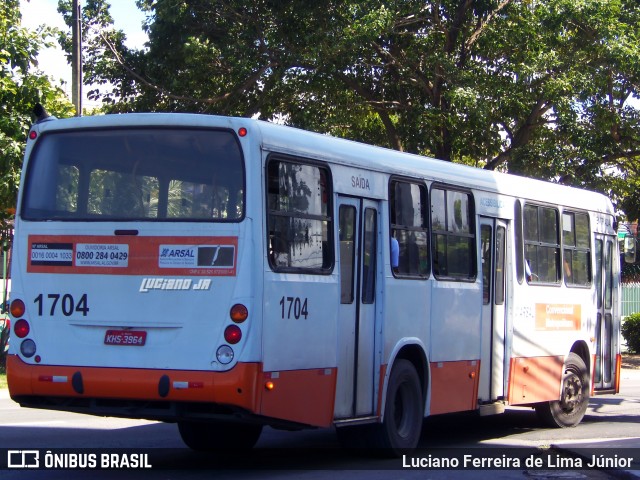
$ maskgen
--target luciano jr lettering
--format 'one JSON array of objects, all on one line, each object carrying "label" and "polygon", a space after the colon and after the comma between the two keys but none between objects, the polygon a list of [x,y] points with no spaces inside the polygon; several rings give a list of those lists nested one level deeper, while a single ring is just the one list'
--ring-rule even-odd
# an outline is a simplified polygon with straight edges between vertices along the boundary
[{"label": "luciano jr lettering", "polygon": [[153,290],[166,290],[170,291],[189,290],[209,290],[211,286],[211,279],[201,279],[195,283],[189,278],[172,278],[154,277],[148,278],[146,277],[142,279],[139,291],[144,293]]}]

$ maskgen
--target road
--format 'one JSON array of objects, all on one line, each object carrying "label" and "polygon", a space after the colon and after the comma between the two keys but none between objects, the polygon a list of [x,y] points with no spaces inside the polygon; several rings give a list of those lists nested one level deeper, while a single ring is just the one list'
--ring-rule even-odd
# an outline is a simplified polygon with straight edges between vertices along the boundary
[{"label": "road", "polygon": [[[7,449],[66,449],[65,453],[92,452],[96,449],[122,449],[116,451],[131,453],[151,452],[150,470],[122,470],[117,472],[118,479],[139,478],[195,479],[231,477],[246,479],[292,478],[299,479],[434,479],[522,479],[575,478],[601,479],[640,476],[640,370],[624,370],[621,395],[594,397],[583,423],[572,429],[541,429],[531,409],[509,409],[504,415],[480,418],[474,414],[457,414],[426,419],[419,448],[415,455],[402,459],[363,458],[339,448],[333,429],[290,432],[265,429],[255,451],[241,456],[236,455],[214,458],[185,449],[175,425],[155,422],[96,417],[60,412],[25,409],[11,401],[5,391],[0,393],[0,451],[4,456]],[[521,458],[520,468],[507,468],[454,470],[405,468],[413,461],[418,465],[436,459],[450,459],[470,453],[479,461],[502,456],[508,459]],[[576,466],[576,458],[585,466],[592,453],[601,454],[608,460],[632,456],[634,465],[611,472],[593,468],[566,471],[566,468],[530,469],[524,463],[526,459],[543,456],[555,463],[554,467]],[[30,471],[11,469],[0,472],[2,480],[33,478],[54,479],[85,478],[88,472],[59,469]],[[90,471],[91,478],[114,478],[114,471]]]}]

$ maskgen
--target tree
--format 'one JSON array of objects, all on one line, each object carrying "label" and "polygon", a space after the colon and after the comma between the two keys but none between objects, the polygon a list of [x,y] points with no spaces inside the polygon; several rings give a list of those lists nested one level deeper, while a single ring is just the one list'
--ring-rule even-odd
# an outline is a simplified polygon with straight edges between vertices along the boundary
[{"label": "tree", "polygon": [[[630,207],[631,184],[638,184],[640,128],[638,108],[629,100],[640,95],[640,8],[635,0],[328,0],[317,2],[269,0],[163,0],[138,0],[138,6],[147,12],[148,49],[127,50],[122,33],[111,30],[106,1],[88,0],[84,9],[87,43],[87,81],[114,85],[104,96],[111,111],[189,111],[250,116],[283,120],[292,125],[416,153],[595,189],[611,195],[618,205]],[[68,11],[68,1],[61,1],[61,11]]]},{"label": "tree", "polygon": [[15,203],[27,134],[32,121],[32,109],[39,102],[46,105],[49,111],[61,116],[72,115],[72,107],[64,97],[62,90],[52,86],[48,78],[34,69],[37,65],[37,52],[46,45],[52,34],[50,29],[42,28],[35,32],[31,32],[21,27],[21,16],[19,10],[19,0],[4,0],[0,5],[0,228],[5,228],[15,211]]}]

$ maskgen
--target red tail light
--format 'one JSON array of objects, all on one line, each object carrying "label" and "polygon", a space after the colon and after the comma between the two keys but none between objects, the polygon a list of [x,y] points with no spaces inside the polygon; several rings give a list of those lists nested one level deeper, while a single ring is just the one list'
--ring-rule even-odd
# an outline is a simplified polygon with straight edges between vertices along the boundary
[{"label": "red tail light", "polygon": [[236,344],[240,341],[242,337],[242,333],[240,328],[236,325],[230,325],[225,329],[224,336],[227,343],[232,344]]},{"label": "red tail light", "polygon": [[15,335],[19,338],[24,338],[28,335],[30,331],[30,327],[28,322],[23,319],[19,319],[21,320],[16,321],[14,325],[14,331]]}]

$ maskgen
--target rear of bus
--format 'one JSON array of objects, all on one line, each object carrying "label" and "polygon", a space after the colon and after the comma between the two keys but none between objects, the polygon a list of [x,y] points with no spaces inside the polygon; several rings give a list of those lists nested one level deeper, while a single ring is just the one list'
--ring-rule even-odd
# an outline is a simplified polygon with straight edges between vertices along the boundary
[{"label": "rear of bus", "polygon": [[[202,434],[191,419],[244,419],[257,410],[256,380],[260,372],[260,325],[256,317],[255,287],[250,273],[258,261],[252,233],[254,226],[246,213],[247,172],[245,150],[250,149],[245,120],[174,114],[133,114],[44,121],[34,125],[29,136],[15,226],[11,296],[12,338],[8,361],[8,379],[11,397],[21,405],[126,417],[181,421],[181,434],[196,447]],[[251,437],[260,429],[249,428]]]}]

